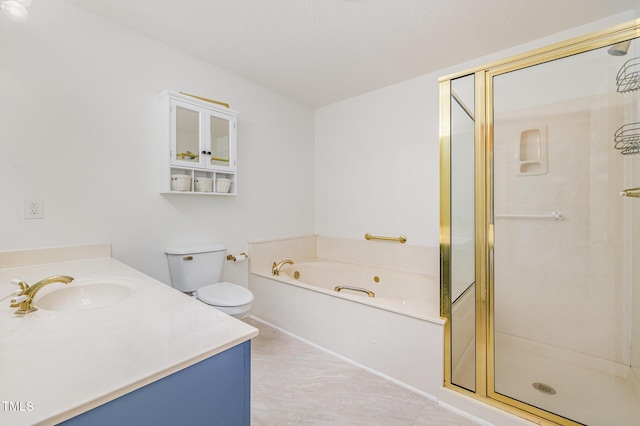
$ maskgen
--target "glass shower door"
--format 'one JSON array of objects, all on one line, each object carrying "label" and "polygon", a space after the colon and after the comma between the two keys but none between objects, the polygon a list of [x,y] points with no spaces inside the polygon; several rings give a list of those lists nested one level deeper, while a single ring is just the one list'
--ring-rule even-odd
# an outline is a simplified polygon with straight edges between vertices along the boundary
[{"label": "glass shower door", "polygon": [[451,81],[451,152],[450,175],[452,189],[451,204],[451,241],[451,289],[450,293],[451,313],[450,323],[451,329],[451,383],[472,391],[476,389],[476,340],[475,324],[476,316],[475,255],[474,174],[475,116],[474,109],[475,99],[474,75],[468,75]]},{"label": "glass shower door", "polygon": [[636,348],[640,342],[640,199],[634,197],[634,188],[640,187],[640,121],[637,91],[620,89],[625,67],[640,66],[638,42],[634,40],[626,56],[612,56],[606,47],[525,68],[493,75],[492,219],[494,232],[492,276],[490,280],[491,331],[495,349],[488,359],[494,371],[489,379],[489,396],[517,406],[522,403],[557,416],[590,425],[633,425],[640,416],[640,405],[636,391],[640,353]]}]

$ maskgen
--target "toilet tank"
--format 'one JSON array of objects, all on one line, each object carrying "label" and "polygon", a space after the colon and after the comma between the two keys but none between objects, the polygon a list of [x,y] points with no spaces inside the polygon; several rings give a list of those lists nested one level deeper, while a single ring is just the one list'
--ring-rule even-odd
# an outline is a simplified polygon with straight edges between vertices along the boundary
[{"label": "toilet tank", "polygon": [[193,292],[202,287],[211,284],[221,282],[224,263],[226,256],[226,248],[224,244],[220,243],[209,243],[187,246],[175,246],[167,248],[165,252],[168,258],[171,281],[172,286],[177,289],[184,292]]}]

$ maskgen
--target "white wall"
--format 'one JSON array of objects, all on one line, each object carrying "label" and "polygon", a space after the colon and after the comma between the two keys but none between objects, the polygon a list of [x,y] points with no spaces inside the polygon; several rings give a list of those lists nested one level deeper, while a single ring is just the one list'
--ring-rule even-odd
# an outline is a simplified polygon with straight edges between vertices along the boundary
[{"label": "white wall", "polygon": [[[360,239],[365,232],[387,235],[406,234],[410,244],[438,246],[438,77],[633,18],[630,13],[420,77],[313,111],[296,102],[58,0],[32,3],[29,22],[20,25],[6,19],[0,21],[0,180],[0,250],[111,242],[115,257],[163,281],[169,281],[164,249],[167,245],[214,240],[224,241],[233,253],[245,250],[247,240],[311,234]],[[156,96],[165,89],[179,90],[229,102],[240,113],[238,135],[238,197],[207,197],[157,194],[156,186]],[[24,198],[44,198],[45,220],[25,220],[22,215]],[[229,264],[224,278],[246,285],[246,264]]]},{"label": "white wall", "polygon": [[439,104],[438,78],[480,66],[537,48],[629,21],[635,17],[631,11],[523,45],[486,56],[321,108],[316,111],[316,178],[315,182],[316,216],[316,232],[321,235],[362,239],[365,232],[393,236],[405,234],[411,244],[437,246],[439,242]]},{"label": "white wall", "polygon": [[[113,256],[168,284],[169,280],[164,248],[174,244],[211,241],[224,241],[232,253],[244,252],[250,239],[313,233],[314,111],[298,103],[59,0],[32,2],[29,22],[20,25],[3,17],[0,21],[0,250],[112,242]],[[238,195],[234,197],[160,195],[157,191],[157,95],[166,89],[178,90],[228,102],[240,113],[238,120]],[[45,217],[42,221],[23,219],[24,198],[43,198]],[[247,264],[229,264],[224,278],[247,285]]]},{"label": "white wall", "polygon": [[375,235],[397,236],[406,235],[410,244],[436,245],[438,239],[438,226],[428,226],[438,222],[439,193],[437,104],[438,96],[438,83],[430,76],[414,79],[316,110],[316,233],[328,236],[361,239],[367,231]]}]

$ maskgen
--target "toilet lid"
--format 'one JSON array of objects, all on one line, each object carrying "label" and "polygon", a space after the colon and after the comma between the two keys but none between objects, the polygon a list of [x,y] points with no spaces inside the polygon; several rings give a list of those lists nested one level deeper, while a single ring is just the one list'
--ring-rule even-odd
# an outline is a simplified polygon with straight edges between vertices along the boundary
[{"label": "toilet lid", "polygon": [[247,289],[236,284],[225,282],[218,283],[209,285],[199,288],[196,293],[198,298],[199,299],[208,304],[216,306],[240,306],[253,302],[253,293]]}]

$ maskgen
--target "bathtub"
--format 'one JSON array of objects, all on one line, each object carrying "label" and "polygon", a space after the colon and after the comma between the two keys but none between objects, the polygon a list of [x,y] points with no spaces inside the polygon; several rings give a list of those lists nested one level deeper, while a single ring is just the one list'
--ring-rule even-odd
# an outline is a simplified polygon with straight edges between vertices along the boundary
[{"label": "bathtub", "polygon": [[319,259],[314,259],[289,265],[285,265],[282,269],[279,277],[273,277],[279,281],[336,297],[425,320],[439,319],[439,289],[438,278],[426,275],[396,271],[355,264]]},{"label": "bathtub", "polygon": [[271,265],[265,264],[251,268],[249,287],[255,296],[251,316],[285,331],[390,380],[433,399],[437,399],[438,391],[443,381],[443,321],[439,316],[439,278],[433,276],[316,258],[282,266],[279,277],[271,274]]}]

